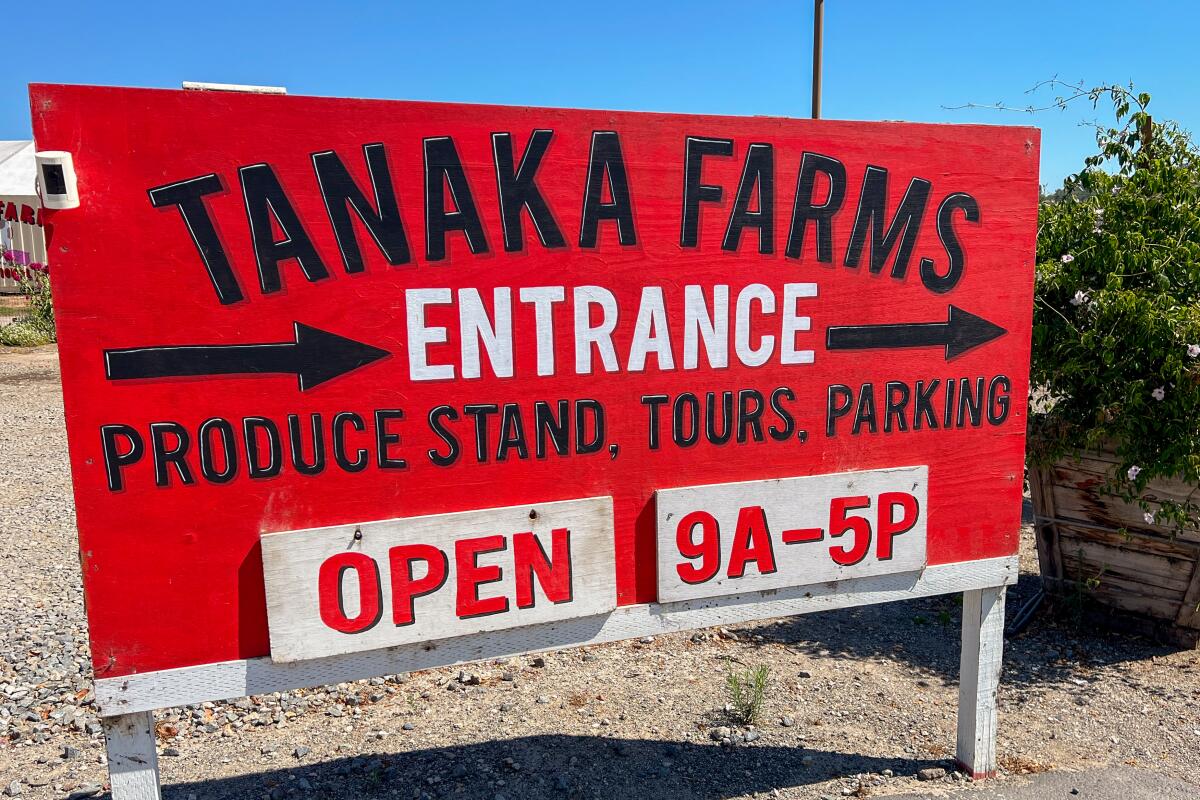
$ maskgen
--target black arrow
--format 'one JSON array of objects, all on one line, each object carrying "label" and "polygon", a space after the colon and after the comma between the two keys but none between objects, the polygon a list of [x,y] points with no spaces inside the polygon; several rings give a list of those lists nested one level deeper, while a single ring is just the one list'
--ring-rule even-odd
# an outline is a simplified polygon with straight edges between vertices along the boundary
[{"label": "black arrow", "polygon": [[145,379],[192,376],[273,373],[297,375],[300,390],[306,390],[389,355],[387,351],[296,322],[294,322],[294,342],[239,345],[204,345],[134,348],[105,351],[106,377],[111,380]]},{"label": "black arrow", "polygon": [[937,346],[945,346],[945,360],[950,360],[976,347],[1007,333],[1006,329],[950,304],[947,322],[925,323],[910,323],[828,327],[827,332],[827,350],[886,349]]}]

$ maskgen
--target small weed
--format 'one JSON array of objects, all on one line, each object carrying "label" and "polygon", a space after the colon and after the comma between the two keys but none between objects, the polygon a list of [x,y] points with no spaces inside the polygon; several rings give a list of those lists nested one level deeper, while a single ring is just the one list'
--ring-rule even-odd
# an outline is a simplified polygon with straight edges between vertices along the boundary
[{"label": "small weed", "polygon": [[750,724],[756,721],[760,715],[765,700],[770,668],[766,664],[756,666],[746,671],[738,672],[729,667],[726,677],[726,687],[730,698],[731,714],[733,718],[742,724]]}]

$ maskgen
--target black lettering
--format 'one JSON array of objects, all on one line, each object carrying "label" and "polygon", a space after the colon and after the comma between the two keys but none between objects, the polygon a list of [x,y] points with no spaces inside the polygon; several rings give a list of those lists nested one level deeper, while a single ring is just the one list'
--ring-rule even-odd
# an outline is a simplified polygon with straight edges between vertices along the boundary
[{"label": "black lettering", "polygon": [[459,457],[461,450],[457,437],[443,424],[442,419],[457,421],[459,416],[456,410],[448,405],[441,405],[430,410],[428,417],[429,428],[447,445],[447,453],[443,455],[435,449],[428,449],[427,454],[431,462],[438,466],[446,467],[452,465]]},{"label": "black lettering", "polygon": [[[202,423],[198,431],[198,448],[200,457],[201,473],[205,479],[213,483],[223,484],[235,479],[238,469],[236,439],[233,427],[227,420],[219,418],[211,418]],[[212,435],[214,431],[218,434],[223,465],[221,469],[217,469]]]},{"label": "black lettering", "polygon": [[[278,428],[272,420],[262,417],[248,417],[243,419],[243,433],[248,476],[253,479],[271,478],[279,475],[282,467],[282,446]],[[263,464],[262,457],[263,451],[260,447],[259,432],[265,433],[267,461]]]},{"label": "black lettering", "polygon": [[[843,164],[835,158],[815,153],[805,152],[802,156],[786,253],[787,257],[799,259],[803,255],[806,227],[811,220],[816,224],[816,253],[818,262],[833,263],[833,217],[843,204],[847,186],[846,170]],[[829,193],[820,205],[813,202],[817,172],[825,174],[829,182]]]},{"label": "black lettering", "polygon": [[[764,143],[752,143],[749,147],[742,175],[722,246],[725,251],[737,251],[742,232],[747,226],[758,229],[758,250],[761,255],[774,253],[774,162],[772,145]],[[750,211],[750,205],[757,193],[757,211]]]},{"label": "black lettering", "polygon": [[946,396],[944,409],[943,428],[951,428],[953,424],[955,390],[958,382],[953,379],[946,379]]},{"label": "black lettering", "polygon": [[516,252],[524,249],[524,235],[522,211],[527,210],[543,246],[549,248],[565,247],[565,240],[542,194],[535,183],[536,173],[553,136],[552,130],[538,129],[532,132],[520,162],[514,173],[512,135],[506,132],[492,134],[494,161],[496,169],[498,193],[506,252]]},{"label": "black lettering", "polygon": [[939,293],[948,292],[956,286],[964,271],[966,262],[965,254],[953,225],[954,212],[961,209],[967,222],[980,223],[980,208],[974,197],[965,193],[954,193],[946,197],[939,206],[937,217],[937,231],[948,257],[948,268],[944,275],[938,274],[932,259],[922,259],[920,265],[921,278],[924,285],[932,291]]},{"label": "black lettering", "polygon": [[773,424],[768,428],[768,432],[773,439],[781,442],[789,439],[795,431],[795,425],[794,416],[781,404],[781,399],[785,398],[790,402],[795,401],[795,394],[790,388],[780,387],[773,391],[770,398],[770,407],[783,424],[782,429]]},{"label": "black lettering", "polygon": [[366,468],[369,462],[369,454],[365,448],[356,449],[354,461],[349,459],[346,449],[346,425],[348,424],[357,431],[361,432],[365,430],[365,424],[363,420],[358,414],[351,412],[341,412],[334,416],[332,423],[332,447],[335,461],[345,472],[359,472]]},{"label": "black lettering", "polygon": [[529,456],[519,405],[515,403],[504,404],[501,414],[500,435],[496,456],[498,462],[507,460],[508,450],[515,448],[519,457],[526,460]]},{"label": "black lettering", "polygon": [[828,386],[827,396],[826,435],[831,438],[836,432],[836,420],[849,413],[853,403],[853,394],[851,389],[844,385],[837,384]]},{"label": "black lettering", "polygon": [[409,263],[411,255],[383,144],[373,143],[362,147],[374,199],[373,206],[351,176],[349,170],[333,150],[312,154],[312,161],[327,213],[336,238],[346,273],[364,272],[365,263],[360,249],[351,215],[351,209],[368,231],[389,264],[393,266]]},{"label": "black lettering", "polygon": [[[144,453],[143,440],[133,427],[121,423],[101,426],[102,446],[109,490],[115,492],[121,491],[125,488],[121,469],[140,460]],[[123,438],[128,444],[128,450],[122,454],[118,438]]]},{"label": "black lettering", "polygon": [[910,397],[910,391],[906,383],[895,381],[888,381],[885,386],[885,408],[884,433],[892,432],[894,426],[898,432],[907,432],[907,420],[905,415]]},{"label": "black lettering", "polygon": [[988,398],[987,421],[993,425],[1000,425],[1007,419],[1010,407],[1011,380],[1005,375],[997,375],[990,381],[988,389]]},{"label": "black lettering", "polygon": [[648,417],[648,446],[650,450],[657,450],[660,446],[660,407],[669,401],[669,395],[643,395],[640,400],[641,404],[647,407]]},{"label": "black lettering", "polygon": [[736,441],[740,444],[747,441],[747,428],[751,429],[754,441],[759,442],[764,441],[764,436],[761,419],[764,407],[762,395],[758,391],[746,389],[739,391],[738,433]]},{"label": "black lettering", "polygon": [[[307,280],[313,282],[330,277],[327,269],[271,166],[263,163],[241,167],[239,173],[250,230],[258,268],[260,285],[264,294],[282,290],[280,263],[295,258]],[[285,238],[275,241],[273,220]]]},{"label": "black lettering", "polygon": [[[184,458],[190,446],[190,436],[183,426],[174,422],[158,422],[150,424],[151,440],[155,473],[155,484],[159,487],[167,487],[170,483],[168,465],[173,466],[182,484],[189,485],[194,483],[194,478],[188,465]],[[171,447],[167,447],[167,436],[172,436],[175,444]]]},{"label": "black lettering", "polygon": [[[691,447],[697,443],[700,433],[700,407],[697,397],[691,393],[683,393],[676,397],[673,404],[673,439],[675,444],[680,447]],[[689,431],[686,435],[684,431],[685,413],[688,424]]]},{"label": "black lettering", "polygon": [[852,435],[859,435],[862,425],[866,424],[871,434],[877,433],[876,408],[872,383],[864,383],[860,389],[859,398],[851,431]]},{"label": "black lettering", "polygon": [[685,168],[680,243],[680,247],[697,247],[700,223],[700,202],[719,203],[723,196],[722,186],[702,184],[703,159],[708,156],[730,157],[733,153],[733,141],[729,139],[719,139],[688,136],[685,142]]},{"label": "black lettering", "polygon": [[716,445],[724,445],[729,441],[733,433],[734,423],[733,392],[724,390],[721,394],[721,416],[723,420],[721,433],[717,433],[716,428],[717,411],[716,404],[716,394],[712,392],[707,392],[706,399],[705,431],[708,441]]},{"label": "black lettering", "polygon": [[932,400],[933,395],[940,383],[939,379],[934,379],[929,382],[927,390],[925,381],[917,381],[915,387],[913,419],[913,431],[922,430],[923,425],[927,423],[929,430],[938,430],[938,422]]},{"label": "black lettering", "polygon": [[[605,438],[605,416],[604,409],[598,401],[591,399],[582,399],[575,402],[576,438],[576,453],[581,455],[597,452],[604,446]],[[592,435],[590,440],[587,436],[588,427],[587,422],[589,411],[592,418]]]},{"label": "black lettering", "polygon": [[224,188],[218,175],[211,174],[150,189],[148,193],[152,206],[159,208],[175,205],[178,209],[209,276],[220,303],[230,304],[242,301],[244,297],[218,233],[203,198],[207,195],[223,192]]},{"label": "black lettering", "polygon": [[[446,234],[452,231],[461,231],[465,234],[471,253],[476,254],[489,252],[486,237],[463,166],[451,136],[424,139],[425,184],[426,256],[428,261],[440,261],[446,257]],[[445,188],[449,186],[453,210],[446,211]]]},{"label": "black lettering", "polygon": [[320,474],[325,469],[325,455],[321,414],[310,414],[310,426],[312,442],[312,462],[305,461],[303,444],[299,416],[295,414],[288,415],[288,422],[291,458],[292,464],[298,473],[311,476]]},{"label": "black lettering", "polygon": [[857,214],[844,261],[846,267],[855,267],[859,265],[869,231],[871,235],[871,254],[869,269],[872,274],[880,273],[894,248],[896,252],[890,275],[898,280],[905,277],[913,249],[917,241],[931,186],[929,181],[915,176],[910,182],[895,215],[885,231],[888,173],[884,167],[868,166],[863,182]]},{"label": "black lettering", "polygon": [[[600,220],[616,220],[619,244],[632,247],[637,242],[630,189],[618,134],[614,131],[593,131],[579,238],[580,247],[596,248]],[[607,183],[612,202],[602,203],[604,185]]]},{"label": "black lettering", "polygon": [[405,417],[403,411],[399,409],[380,409],[375,411],[374,415],[376,438],[376,448],[377,462],[379,469],[405,469],[407,464],[405,459],[392,456],[389,452],[389,448],[402,443],[400,434],[387,431],[387,423],[392,420],[401,420]]},{"label": "black lettering", "polygon": [[976,382],[975,391],[971,391],[970,383],[968,378],[962,378],[959,390],[959,399],[957,409],[956,427],[963,428],[965,421],[969,416],[971,427],[977,427],[981,426],[985,381],[981,376]]},{"label": "black lettering", "polygon": [[536,436],[535,451],[536,457],[541,459],[547,456],[547,438],[551,442],[556,455],[565,456],[569,454],[569,401],[559,399],[556,403],[557,415],[546,401],[537,401],[534,405],[534,416]]},{"label": "black lettering", "polygon": [[464,406],[463,412],[474,418],[476,453],[476,458],[479,463],[487,463],[489,455],[488,450],[488,415],[498,413],[499,407],[494,404],[474,404]]}]

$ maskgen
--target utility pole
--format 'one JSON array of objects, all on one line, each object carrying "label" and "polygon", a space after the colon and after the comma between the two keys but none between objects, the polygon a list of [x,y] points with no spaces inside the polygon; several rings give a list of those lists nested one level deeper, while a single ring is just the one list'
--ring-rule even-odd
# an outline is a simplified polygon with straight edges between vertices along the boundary
[{"label": "utility pole", "polygon": [[821,115],[822,50],[823,30],[823,12],[824,0],[814,0],[813,66],[812,89],[812,119],[819,119]]}]

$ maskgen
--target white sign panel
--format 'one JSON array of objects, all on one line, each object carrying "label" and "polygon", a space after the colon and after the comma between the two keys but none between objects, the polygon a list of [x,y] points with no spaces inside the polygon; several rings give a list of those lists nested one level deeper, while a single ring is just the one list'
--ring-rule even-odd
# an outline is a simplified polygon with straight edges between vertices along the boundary
[{"label": "white sign panel", "polygon": [[287,662],[607,613],[616,607],[612,498],[594,498],[407,518],[268,534],[261,536],[272,660]]},{"label": "white sign panel", "polygon": [[657,491],[658,596],[661,603],[917,570],[926,566],[927,466],[915,466],[802,477],[677,488]]}]

